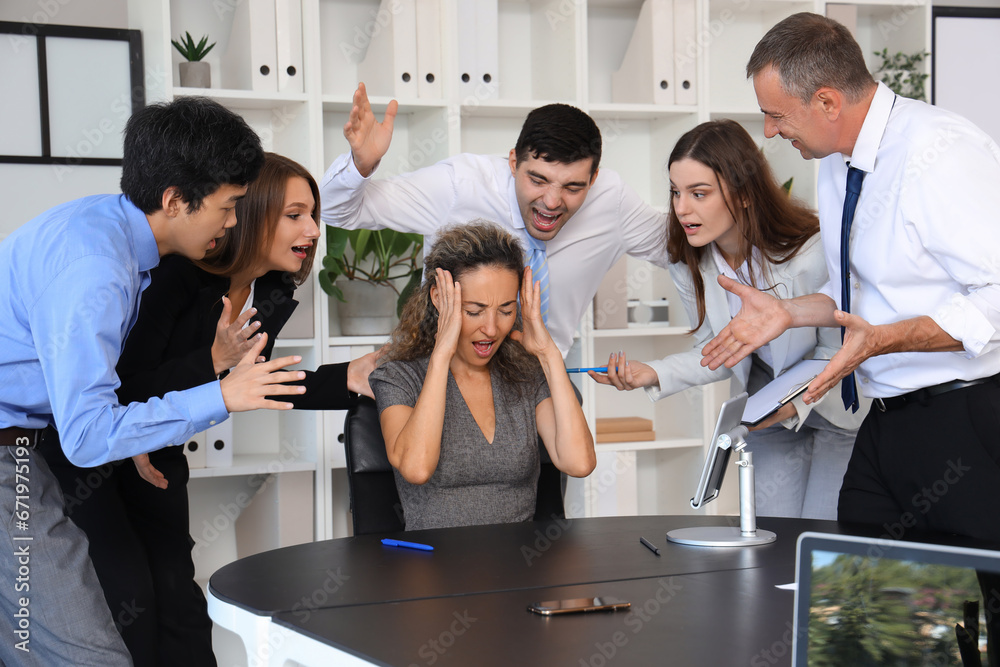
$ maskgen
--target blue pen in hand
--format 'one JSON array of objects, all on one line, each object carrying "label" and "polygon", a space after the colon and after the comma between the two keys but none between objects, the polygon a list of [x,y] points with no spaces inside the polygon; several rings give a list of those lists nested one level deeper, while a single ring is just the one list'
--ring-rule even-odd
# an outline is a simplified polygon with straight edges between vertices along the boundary
[{"label": "blue pen in hand", "polygon": [[567,373],[585,373],[591,371],[602,373],[607,373],[607,366],[603,367],[579,368],[573,368],[567,369]]},{"label": "blue pen in hand", "polygon": [[382,539],[381,542],[383,545],[390,546],[408,548],[426,551],[433,551],[435,547],[428,545],[405,541],[390,539]]}]

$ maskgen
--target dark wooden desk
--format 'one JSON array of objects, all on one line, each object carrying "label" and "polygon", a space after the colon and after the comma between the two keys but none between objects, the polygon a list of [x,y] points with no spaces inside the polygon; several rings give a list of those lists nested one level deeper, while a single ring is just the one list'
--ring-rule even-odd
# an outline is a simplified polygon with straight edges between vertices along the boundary
[{"label": "dark wooden desk", "polygon": [[[414,665],[789,665],[793,593],[774,586],[793,582],[797,535],[806,531],[879,535],[870,531],[844,528],[837,522],[762,518],[759,525],[779,536],[773,544],[739,548],[690,547],[665,542],[668,529],[701,525],[730,525],[736,517],[658,516],[585,519],[411,532],[392,536],[436,546],[434,553],[382,546],[378,535],[339,539],[280,549],[237,561],[218,570],[209,581],[214,605],[229,605],[259,617],[271,617],[273,626],[377,665]],[[525,610],[530,601],[614,594],[633,603],[632,611],[544,618]],[[638,542],[640,534],[661,548],[659,557]]]}]

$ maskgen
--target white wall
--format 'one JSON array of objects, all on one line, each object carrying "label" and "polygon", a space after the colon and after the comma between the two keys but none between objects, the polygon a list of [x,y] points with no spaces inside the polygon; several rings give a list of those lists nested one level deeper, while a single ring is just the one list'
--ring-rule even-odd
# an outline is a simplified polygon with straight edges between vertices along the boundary
[{"label": "white wall", "polygon": [[[81,196],[119,191],[120,168],[115,167],[0,164],[0,199],[4,204],[3,213],[0,217],[0,240],[23,223],[55,205]],[[0,5],[0,20],[49,25],[53,24],[98,27],[127,28],[126,0],[1,0]],[[11,130],[3,127],[4,133]]]}]

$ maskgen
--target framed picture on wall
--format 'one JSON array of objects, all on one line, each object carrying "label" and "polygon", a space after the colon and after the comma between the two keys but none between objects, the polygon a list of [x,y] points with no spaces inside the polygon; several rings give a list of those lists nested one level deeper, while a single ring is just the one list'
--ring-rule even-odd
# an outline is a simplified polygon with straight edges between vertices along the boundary
[{"label": "framed picture on wall", "polygon": [[0,163],[120,166],[122,154],[122,131],[131,114],[145,105],[141,33],[136,30],[34,24],[0,21],[0,90],[7,101],[0,105],[0,126],[6,129],[0,136]]},{"label": "framed picture on wall", "polygon": [[1000,40],[1000,8],[936,6],[932,8],[933,23],[932,34],[933,63],[932,78],[932,103],[959,114],[972,121],[1000,144],[1000,117],[996,113],[1000,100],[1000,50],[996,47]]}]

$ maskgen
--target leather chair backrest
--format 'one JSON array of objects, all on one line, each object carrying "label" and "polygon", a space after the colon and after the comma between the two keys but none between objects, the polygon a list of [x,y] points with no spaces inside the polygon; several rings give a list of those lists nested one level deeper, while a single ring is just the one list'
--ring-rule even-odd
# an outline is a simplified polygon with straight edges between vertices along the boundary
[{"label": "leather chair backrest", "polygon": [[388,460],[375,401],[362,396],[349,411],[345,420],[344,441],[350,491],[350,501],[355,535],[402,531],[406,527],[391,465]]},{"label": "leather chair backrest", "polygon": [[[344,428],[344,440],[349,482],[350,504],[355,535],[404,531],[405,523],[392,469],[387,457],[376,405],[373,399],[362,396],[348,412]],[[554,466],[540,438],[539,439],[541,465],[537,492],[535,520],[565,519],[564,499],[566,476]]]}]

